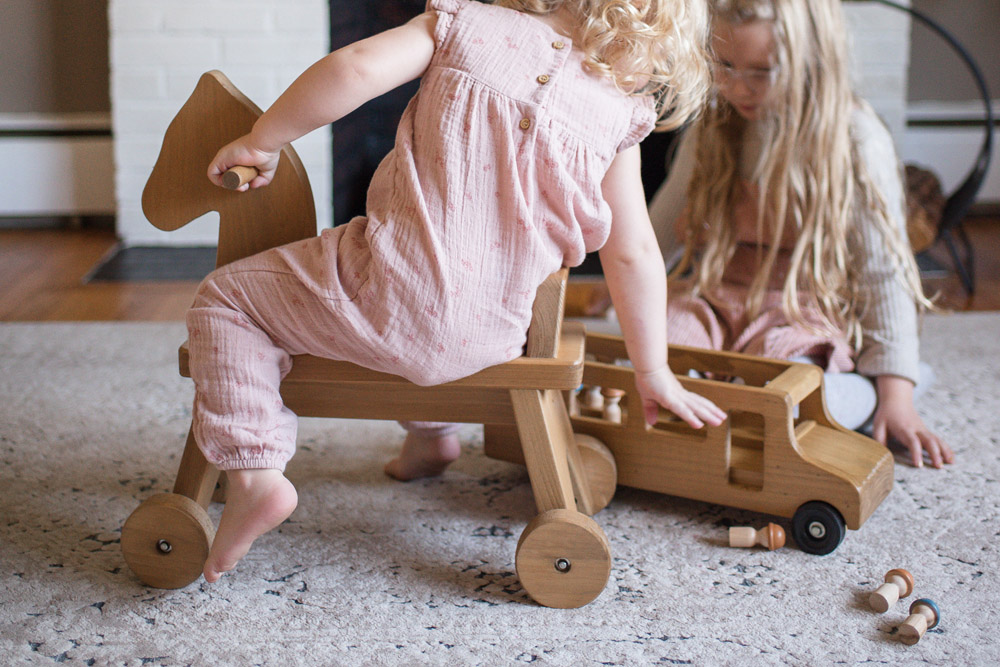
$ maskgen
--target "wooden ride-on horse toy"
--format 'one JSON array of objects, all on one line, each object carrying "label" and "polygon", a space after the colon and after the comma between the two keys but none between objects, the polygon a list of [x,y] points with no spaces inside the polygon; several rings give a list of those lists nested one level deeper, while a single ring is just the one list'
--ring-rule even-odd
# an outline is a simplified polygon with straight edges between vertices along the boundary
[{"label": "wooden ride-on horse toy", "polygon": [[[589,516],[603,508],[613,495],[616,476],[612,457],[601,445],[584,436],[578,445],[560,391],[575,389],[583,379],[584,333],[581,324],[561,323],[567,271],[563,270],[550,277],[537,291],[526,352],[522,357],[444,385],[423,388],[394,375],[377,372],[353,364],[305,355],[293,357],[293,367],[280,386],[284,402],[299,416],[485,423],[516,427],[539,514],[523,529],[514,562],[526,593],[545,606],[572,608],[586,604],[602,592],[610,573],[610,549],[604,533]],[[206,73],[167,130],[159,157],[143,193],[143,211],[159,229],[172,230],[213,209],[221,216],[217,265],[316,234],[312,195],[304,169],[291,146],[285,149],[271,185],[241,194],[211,185],[206,175],[207,166],[218,148],[249,131],[261,112],[219,72]],[[148,497],[130,516],[122,529],[122,549],[128,565],[147,586],[180,589],[199,577],[215,532],[206,510],[219,481],[219,471],[205,460],[189,431],[173,492]],[[180,346],[180,372],[187,377],[187,345]]]}]

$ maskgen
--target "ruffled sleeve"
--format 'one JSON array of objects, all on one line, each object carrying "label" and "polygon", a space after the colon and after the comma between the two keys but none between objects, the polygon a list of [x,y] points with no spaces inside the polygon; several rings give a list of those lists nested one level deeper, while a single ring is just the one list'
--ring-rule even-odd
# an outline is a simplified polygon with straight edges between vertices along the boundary
[{"label": "ruffled sleeve", "polygon": [[618,153],[637,144],[649,135],[655,126],[656,118],[656,113],[653,102],[652,96],[646,95],[631,98],[634,102],[630,126],[625,136],[617,148]]},{"label": "ruffled sleeve", "polygon": [[426,4],[425,11],[433,11],[437,12],[438,16],[435,28],[435,43],[438,48],[442,46],[451,26],[455,16],[460,10],[470,0],[427,0]]},{"label": "ruffled sleeve", "polygon": [[463,4],[468,0],[428,0],[425,7],[425,11],[436,11],[454,14],[458,12],[462,4]]}]

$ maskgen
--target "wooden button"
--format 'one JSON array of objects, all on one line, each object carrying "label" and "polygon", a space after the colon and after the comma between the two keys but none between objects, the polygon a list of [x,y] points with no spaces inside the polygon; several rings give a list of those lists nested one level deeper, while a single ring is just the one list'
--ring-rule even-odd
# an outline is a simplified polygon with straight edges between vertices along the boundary
[{"label": "wooden button", "polygon": [[528,130],[530,128],[531,124],[531,120],[527,118],[523,118],[520,122],[519,124],[520,128],[524,130]]},{"label": "wooden button", "polygon": [[536,79],[538,83],[543,85],[547,83],[550,79],[550,76],[546,74],[541,74],[543,75],[539,75]]},{"label": "wooden button", "polygon": [[557,50],[562,50],[565,46],[564,42],[560,41],[555,41],[553,42],[552,43],[552,47]]}]

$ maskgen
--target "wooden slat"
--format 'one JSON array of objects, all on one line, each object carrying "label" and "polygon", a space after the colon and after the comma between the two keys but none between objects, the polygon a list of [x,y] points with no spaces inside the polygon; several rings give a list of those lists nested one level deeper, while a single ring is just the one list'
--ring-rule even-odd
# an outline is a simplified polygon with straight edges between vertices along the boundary
[{"label": "wooden slat", "polygon": [[793,405],[798,405],[807,396],[820,387],[823,376],[822,370],[817,366],[809,364],[792,364],[766,386],[767,389],[785,392],[791,397]]},{"label": "wooden slat", "polygon": [[203,507],[207,507],[212,498],[220,472],[205,459],[198,447],[192,431],[189,430],[177,477],[174,485],[173,492],[187,497],[196,502]]},{"label": "wooden slat", "polygon": [[564,268],[548,277],[538,289],[533,303],[531,324],[527,334],[526,356],[534,358],[553,358],[558,356],[562,327],[568,269]]},{"label": "wooden slat", "polygon": [[577,509],[567,460],[567,447],[576,446],[560,393],[554,391],[544,392],[533,390],[511,390],[510,395],[516,417],[519,435],[538,513],[553,509]]}]

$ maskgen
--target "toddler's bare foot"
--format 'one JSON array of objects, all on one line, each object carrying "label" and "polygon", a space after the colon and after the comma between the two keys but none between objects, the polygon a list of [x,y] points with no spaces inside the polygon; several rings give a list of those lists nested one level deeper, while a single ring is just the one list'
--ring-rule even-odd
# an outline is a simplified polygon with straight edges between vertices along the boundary
[{"label": "toddler's bare foot", "polygon": [[203,575],[209,583],[219,580],[221,574],[234,568],[239,560],[247,553],[256,538],[280,524],[290,515],[297,505],[297,494],[293,485],[277,470],[271,469],[227,471],[227,499],[214,540],[204,567]]},{"label": "toddler's bare foot", "polygon": [[460,440],[456,434],[426,437],[412,432],[407,435],[400,455],[388,463],[384,469],[385,473],[394,478],[403,481],[419,478],[439,475],[454,461],[459,457],[461,449]]}]

